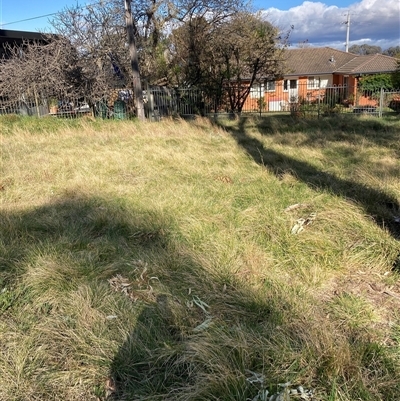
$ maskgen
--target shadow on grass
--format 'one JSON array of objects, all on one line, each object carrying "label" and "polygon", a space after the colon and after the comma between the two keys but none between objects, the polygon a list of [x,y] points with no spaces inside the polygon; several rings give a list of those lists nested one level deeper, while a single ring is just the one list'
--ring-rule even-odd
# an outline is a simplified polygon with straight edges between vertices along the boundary
[{"label": "shadow on grass", "polygon": [[[365,117],[352,114],[337,115],[333,117],[323,117],[311,119],[303,118],[294,118],[289,115],[275,115],[271,115],[259,117],[255,116],[242,116],[240,119],[241,128],[248,130],[254,129],[262,135],[269,136],[280,134],[289,134],[285,136],[285,143],[291,144],[291,133],[303,133],[307,134],[307,138],[299,145],[310,146],[323,146],[327,141],[336,142],[346,141],[350,143],[364,139],[372,142],[380,146],[395,149],[398,143],[400,124],[398,117],[387,118],[383,120],[375,117],[365,118]],[[293,140],[297,142],[292,144],[299,144],[297,135]]]},{"label": "shadow on grass", "polygon": [[[263,144],[257,139],[247,134],[246,119],[239,119],[239,124],[227,129],[236,141],[253,159],[257,163],[265,167],[279,178],[284,172],[289,172],[297,178],[314,189],[327,191],[335,195],[355,201],[362,206],[366,213],[371,216],[379,227],[387,229],[395,239],[400,239],[400,224],[395,221],[394,216],[399,214],[400,206],[396,198],[384,192],[353,181],[341,179],[330,173],[319,170],[310,164],[285,155],[274,150],[265,148]],[[264,124],[258,128],[264,133]]]},{"label": "shadow on grass", "polygon": [[[40,269],[43,258],[64,259],[67,263],[57,268],[55,280],[50,271],[47,277],[42,276],[32,284],[44,289],[53,284],[58,292],[73,298],[79,285],[92,285],[94,292],[107,286],[110,279],[119,275],[127,279],[118,292],[108,287],[106,295],[118,301],[102,307],[128,320],[120,322],[125,338],[108,324],[100,329],[100,342],[94,348],[88,330],[99,331],[98,326],[87,324],[80,338],[78,319],[72,323],[70,340],[64,332],[54,344],[46,344],[48,351],[63,355],[50,347],[75,348],[63,342],[79,338],[79,352],[69,354],[68,367],[83,366],[92,373],[81,382],[87,384],[87,399],[114,400],[239,400],[254,399],[261,387],[260,383],[251,383],[246,379],[252,371],[265,376],[264,389],[277,390],[277,383],[302,378],[301,385],[325,387],[328,394],[332,380],[346,385],[346,375],[353,371],[352,383],[358,381],[364,392],[361,376],[354,377],[356,355],[344,362],[335,360],[338,344],[334,332],[326,335],[317,321],[297,318],[290,287],[284,288],[265,282],[262,291],[256,291],[233,275],[204,268],[205,255],[198,255],[181,235],[172,218],[146,210],[134,210],[122,201],[85,196],[78,193],[70,193],[55,202],[26,211],[0,214],[2,229],[0,233],[0,272],[3,286],[16,286],[28,269]],[[28,308],[38,302],[37,289],[22,300],[12,299],[0,312],[13,319],[13,313],[23,314],[22,310],[34,310],[40,322],[53,306]],[[57,390],[57,397],[72,399],[59,393],[62,386],[57,382],[57,388],[39,387],[35,394],[35,398],[50,399]],[[121,345],[114,355],[104,360],[102,336]],[[46,369],[52,372],[65,369],[64,361],[49,358],[54,366],[47,366],[40,376],[46,378]],[[138,305],[139,314],[129,320],[126,310],[128,303]],[[392,400],[399,388],[382,386],[381,392]],[[372,344],[360,340],[354,353],[362,353]],[[262,157],[269,157],[271,163],[282,162],[279,155],[266,152]],[[373,353],[370,359],[379,365],[382,358]],[[249,149],[257,143],[241,143]],[[90,360],[92,351],[101,352]],[[135,262],[140,262],[141,269],[135,269]],[[91,300],[91,307],[95,309],[96,301]],[[360,394],[354,389],[354,400]],[[95,313],[106,313],[102,308]],[[340,344],[347,350],[348,343]],[[100,359],[100,365],[91,366]],[[34,260],[40,256],[40,264]]]},{"label": "shadow on grass", "polygon": [[[47,314],[57,310],[48,299],[44,308],[37,297],[53,286],[54,293],[73,298],[80,286],[87,286],[103,294],[111,279],[118,276],[124,278],[121,287],[107,290],[118,301],[102,308],[110,308],[132,302],[141,313],[131,320],[136,323],[124,330],[128,335],[109,364],[107,385],[102,368],[91,366],[92,339],[79,338],[80,353],[69,355],[68,367],[87,365],[89,371],[103,372],[101,377],[91,374],[90,382],[96,396],[103,400],[150,399],[154,400],[203,399],[226,399],[254,397],[259,387],[246,381],[246,369],[257,371],[267,370],[261,341],[251,349],[248,344],[254,336],[246,338],[246,334],[258,332],[262,339],[261,328],[271,330],[283,321],[281,308],[289,310],[289,304],[276,293],[274,297],[257,298],[250,289],[240,284],[234,277],[207,272],[174,225],[173,220],[148,210],[133,210],[122,201],[87,196],[72,192],[51,203],[33,209],[8,213],[0,212],[0,288],[23,288],[17,296],[5,299],[0,293],[0,314],[11,319],[21,313],[21,309],[34,311],[37,316],[29,317],[25,330],[46,318]],[[47,260],[58,261],[32,282],[25,279],[27,271],[40,270]],[[61,335],[59,341],[45,346],[74,349],[67,335]],[[118,341],[118,334],[109,325],[99,330],[111,341]],[[47,368],[53,372],[63,368],[63,362],[55,358]],[[71,330],[79,330],[79,320],[73,320]],[[120,309],[112,312],[117,316],[126,316],[126,312]],[[49,392],[34,396],[48,400]],[[274,377],[273,385],[287,377]],[[49,350],[57,355],[63,353],[56,350]],[[95,349],[103,349],[100,342]],[[48,383],[44,388],[49,391]]]},{"label": "shadow on grass", "polygon": [[114,205],[105,199],[94,197],[87,197],[78,193],[72,192],[52,203],[30,210],[12,213],[1,213],[0,218],[2,229],[2,249],[3,255],[1,269],[2,274],[12,279],[23,271],[31,255],[42,249],[55,254],[70,254],[88,251],[94,259],[90,267],[94,269],[98,269],[97,273],[101,273],[104,266],[113,261],[125,258],[135,249],[157,246],[162,246],[162,227],[157,226],[157,220],[144,217],[135,218],[134,213],[129,221],[123,214],[124,205]]}]

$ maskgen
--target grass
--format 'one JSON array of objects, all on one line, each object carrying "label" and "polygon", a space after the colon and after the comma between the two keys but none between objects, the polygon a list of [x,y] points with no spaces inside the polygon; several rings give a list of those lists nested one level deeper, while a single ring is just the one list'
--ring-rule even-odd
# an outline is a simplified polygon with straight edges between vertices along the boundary
[{"label": "grass", "polygon": [[[21,118],[13,115],[0,118],[1,145],[0,212],[0,400],[260,400],[267,389],[271,395],[280,391],[279,382],[314,390],[315,400],[393,400],[399,398],[400,350],[400,284],[397,270],[393,268],[400,254],[399,225],[393,218],[400,215],[399,119],[343,118],[298,121],[286,116],[211,122],[201,119],[190,122],[166,120],[159,123]],[[297,235],[290,231],[300,218],[316,217]]]}]

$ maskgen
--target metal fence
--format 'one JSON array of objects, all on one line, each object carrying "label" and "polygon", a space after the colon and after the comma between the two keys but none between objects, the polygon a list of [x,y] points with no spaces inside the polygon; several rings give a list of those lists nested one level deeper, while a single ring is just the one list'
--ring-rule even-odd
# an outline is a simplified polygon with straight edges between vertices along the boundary
[{"label": "metal fence", "polygon": [[400,89],[398,90],[390,90],[386,91],[382,90],[380,94],[380,106],[383,113],[386,109],[387,110],[393,111],[397,113],[400,113]]},{"label": "metal fence", "polygon": [[[368,93],[359,91],[355,88],[344,86],[312,86],[307,83],[301,84],[293,80],[285,84],[266,85],[261,83],[253,85],[240,113],[256,113],[260,115],[270,113],[289,113],[301,118],[316,118],[341,114],[366,114],[381,116],[391,113],[400,113],[400,90],[387,91],[383,89]],[[75,118],[85,115],[90,115],[100,118],[126,119],[135,115],[135,111],[132,91],[125,89],[115,89],[102,99],[91,103],[83,97],[79,98],[72,98],[62,94],[56,94],[36,96],[19,95],[12,99],[0,98],[0,114],[16,114],[32,116],[48,116],[68,118]],[[228,93],[221,88],[216,95],[197,88],[170,88],[162,86],[147,86],[143,93],[144,97],[145,114],[148,119],[155,121],[167,116],[176,116],[187,117],[197,115],[218,115],[237,112],[237,110],[231,110]]]},{"label": "metal fence", "polygon": [[77,117],[92,112],[85,100],[73,99],[63,96],[42,97],[32,98],[25,95],[17,96],[17,99],[11,99],[0,98],[0,115],[5,114],[15,114],[27,116],[34,116],[41,117],[49,115],[51,116],[68,117]]},{"label": "metal fence", "polygon": [[[356,88],[345,86],[316,86],[312,87],[306,83],[299,85],[298,83],[286,86],[266,86],[259,84],[253,86],[248,97],[243,105],[241,113],[255,113],[259,114],[274,113],[290,113],[300,117],[313,117],[330,116],[338,114],[367,114],[379,116],[400,112],[400,90],[394,91],[386,91],[382,89],[376,92],[360,92]],[[180,116],[222,114],[236,112],[231,110],[227,92],[222,90],[215,96],[199,89],[188,89],[157,87],[150,87],[145,91],[146,113],[149,119],[157,120],[164,116],[178,115]]]},{"label": "metal fence", "polygon": [[108,94],[102,100],[92,101],[83,97],[73,97],[60,93],[45,94],[35,96],[24,94],[15,96],[13,99],[0,97],[0,114],[15,114],[27,116],[35,116],[39,117],[48,116],[63,118],[77,118],[86,115],[102,118],[126,119],[135,115],[132,91],[121,89],[115,89]]}]

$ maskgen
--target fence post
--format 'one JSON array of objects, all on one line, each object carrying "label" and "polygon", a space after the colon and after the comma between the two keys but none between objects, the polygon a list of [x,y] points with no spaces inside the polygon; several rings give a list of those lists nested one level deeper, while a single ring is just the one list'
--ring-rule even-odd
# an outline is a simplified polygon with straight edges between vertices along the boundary
[{"label": "fence post", "polygon": [[320,83],[320,79],[318,82],[318,110],[317,115],[318,113],[318,119],[320,119],[320,104],[321,96]]},{"label": "fence post", "polygon": [[41,117],[40,116],[39,104],[38,97],[35,86],[34,85],[33,89],[35,100],[35,105],[37,117]]},{"label": "fence post", "polygon": [[382,86],[380,93],[379,111],[379,117],[381,118],[383,114],[383,110],[384,96],[384,89]]},{"label": "fence post", "polygon": [[149,119],[150,121],[154,121],[155,120],[154,105],[154,95],[152,90],[148,86],[147,93],[147,98],[149,114]]}]

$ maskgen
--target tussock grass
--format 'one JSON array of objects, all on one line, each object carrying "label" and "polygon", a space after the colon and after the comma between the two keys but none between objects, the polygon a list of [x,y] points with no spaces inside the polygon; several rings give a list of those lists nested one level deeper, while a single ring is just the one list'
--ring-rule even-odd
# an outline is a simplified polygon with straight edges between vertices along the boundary
[{"label": "tussock grass", "polygon": [[[289,382],[313,390],[317,400],[395,400],[400,392],[399,326],[400,286],[397,272],[392,270],[400,252],[399,227],[394,218],[400,214],[399,121],[358,118],[297,121],[285,116],[222,121],[216,124],[202,118],[191,122],[167,120],[157,123],[110,121],[38,119],[7,116],[0,118],[1,145],[0,212],[0,400],[251,400],[266,389],[276,393],[279,383]],[[314,215],[299,234],[290,233],[295,224]],[[264,376],[261,384],[247,380],[252,371]]]}]

